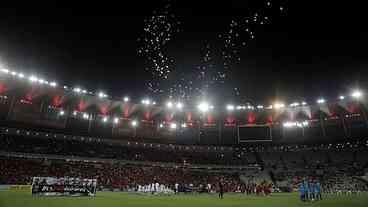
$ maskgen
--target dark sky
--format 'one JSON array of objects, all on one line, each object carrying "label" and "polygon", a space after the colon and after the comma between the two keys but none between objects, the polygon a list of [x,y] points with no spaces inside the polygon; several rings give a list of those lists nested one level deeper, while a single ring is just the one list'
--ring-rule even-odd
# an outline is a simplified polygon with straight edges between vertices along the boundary
[{"label": "dark sky", "polygon": [[[151,15],[153,10],[163,5],[161,1],[146,1],[136,0],[122,5],[106,5],[102,2],[96,4],[48,6],[44,5],[3,6],[0,10],[0,60],[11,68],[29,73],[42,74],[47,77],[69,85],[80,85],[93,90],[102,89],[116,96],[130,94],[138,98],[146,94],[145,82],[150,76],[144,69],[145,65],[142,57],[137,56],[137,39],[143,31],[144,18]],[[287,15],[274,18],[272,25],[268,25],[256,31],[256,39],[245,49],[241,50],[241,62],[233,67],[231,79],[227,84],[229,88],[236,86],[241,87],[242,97],[257,102],[271,101],[277,97],[284,100],[296,100],[303,97],[313,100],[319,96],[336,97],[341,93],[356,87],[368,88],[368,51],[368,27],[365,7],[351,1],[328,2],[324,1],[290,1],[287,6]],[[169,53],[175,56],[177,68],[193,67],[198,61],[200,45],[203,41],[215,39],[220,32],[224,31],[233,17],[243,15],[245,11],[255,5],[257,1],[225,1],[177,1],[173,4],[174,12],[183,24],[183,32],[179,33],[169,45]]]}]

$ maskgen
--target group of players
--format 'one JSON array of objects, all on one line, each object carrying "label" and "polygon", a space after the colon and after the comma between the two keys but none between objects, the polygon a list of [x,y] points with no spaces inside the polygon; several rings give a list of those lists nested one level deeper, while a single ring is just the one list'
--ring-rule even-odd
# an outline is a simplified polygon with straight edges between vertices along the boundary
[{"label": "group of players", "polygon": [[322,200],[321,185],[319,181],[315,180],[310,180],[304,179],[306,180],[301,181],[298,186],[298,190],[300,194],[300,200],[304,202],[311,201],[315,201]]},{"label": "group of players", "polygon": [[157,182],[155,183],[154,183],[146,185],[138,185],[136,190],[138,193],[142,193],[159,194],[172,194],[175,192],[168,187],[162,184],[160,184]]}]

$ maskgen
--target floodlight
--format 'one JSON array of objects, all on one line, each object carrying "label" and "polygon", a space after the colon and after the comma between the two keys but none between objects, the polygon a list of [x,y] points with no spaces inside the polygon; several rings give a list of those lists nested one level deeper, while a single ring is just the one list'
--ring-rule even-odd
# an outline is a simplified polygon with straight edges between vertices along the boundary
[{"label": "floodlight", "polygon": [[172,102],[168,102],[167,105],[168,108],[172,108],[173,107],[173,103]]},{"label": "floodlight", "polygon": [[124,102],[128,102],[129,101],[129,97],[125,97],[123,98]]},{"label": "floodlight", "polygon": [[176,129],[177,128],[177,124],[175,123],[171,123],[170,125],[170,129]]},{"label": "floodlight", "polygon": [[113,121],[114,124],[118,124],[119,122],[119,118],[115,117]]},{"label": "floodlight", "polygon": [[85,119],[89,119],[89,115],[87,113],[83,113],[83,118]]},{"label": "floodlight", "polygon": [[202,112],[207,112],[208,111],[210,107],[208,103],[206,102],[202,102],[198,105],[198,109]]},{"label": "floodlight", "polygon": [[233,111],[235,107],[233,106],[235,105],[227,105],[226,108],[228,111]]},{"label": "floodlight", "polygon": [[361,91],[357,90],[355,90],[351,95],[352,97],[357,99],[361,98],[363,94],[362,93]]},{"label": "floodlight", "polygon": [[319,104],[325,103],[325,101],[322,97],[321,99],[318,99],[317,102]]},{"label": "floodlight", "polygon": [[132,126],[135,127],[139,124],[138,123],[136,120],[133,120],[131,123]]},{"label": "floodlight", "polygon": [[285,104],[283,103],[275,103],[274,106],[274,108],[279,109],[280,108],[284,108],[285,106]]},{"label": "floodlight", "polygon": [[57,85],[57,83],[55,82],[50,82],[49,85],[53,87],[56,87]]},{"label": "floodlight", "polygon": [[182,109],[183,108],[183,104],[180,102],[179,101],[176,105],[177,110],[178,109]]},{"label": "floodlight", "polygon": [[74,88],[73,91],[77,93],[80,93],[82,90],[81,89],[77,87],[78,88]]},{"label": "floodlight", "polygon": [[18,73],[18,77],[22,79],[23,77],[24,79],[24,74],[22,73]]},{"label": "floodlight", "polygon": [[30,76],[29,79],[31,82],[35,82],[38,81],[37,77],[35,76]]}]

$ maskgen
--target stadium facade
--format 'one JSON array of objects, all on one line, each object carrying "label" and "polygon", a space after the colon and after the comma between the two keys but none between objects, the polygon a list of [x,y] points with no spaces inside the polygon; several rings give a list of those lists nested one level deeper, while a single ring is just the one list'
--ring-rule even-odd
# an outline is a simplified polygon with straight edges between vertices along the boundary
[{"label": "stadium facade", "polygon": [[95,95],[61,87],[49,87],[43,84],[39,84],[9,75],[0,75],[0,119],[3,126],[27,129],[40,129],[51,132],[59,132],[76,135],[131,141],[181,144],[220,145],[233,145],[257,141],[278,143],[319,142],[325,142],[351,140],[358,140],[368,135],[367,104],[365,98],[355,99],[343,99],[330,102],[321,101],[314,104],[295,104],[279,107],[256,107],[247,105],[235,107],[219,107],[206,111],[201,111],[194,106],[187,106],[179,109],[164,105],[141,103],[133,103],[127,100],[115,100],[103,95]]}]

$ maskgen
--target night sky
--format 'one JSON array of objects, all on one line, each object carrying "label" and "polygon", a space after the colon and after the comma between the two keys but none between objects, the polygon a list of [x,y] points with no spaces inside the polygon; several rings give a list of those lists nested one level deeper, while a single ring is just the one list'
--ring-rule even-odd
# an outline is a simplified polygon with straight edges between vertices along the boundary
[{"label": "night sky", "polygon": [[[229,74],[220,90],[214,90],[208,96],[215,100],[249,101],[255,103],[269,102],[278,99],[289,101],[299,100],[304,97],[308,100],[313,101],[321,96],[332,99],[357,87],[368,90],[368,29],[367,16],[362,5],[354,4],[350,1],[338,2],[291,1],[284,4],[285,11],[281,15],[271,14],[272,24],[257,27],[255,38],[239,51],[240,60],[227,69]],[[89,3],[82,5],[67,5],[53,6],[23,5],[23,7],[0,7],[0,61],[11,69],[34,74],[42,74],[45,78],[73,86],[79,85],[91,90],[103,90],[114,96],[130,95],[138,100],[144,96],[155,97],[147,89],[146,83],[153,77],[144,69],[147,65],[144,58],[137,53],[139,46],[137,39],[142,36],[144,25],[144,20],[150,16],[155,9],[159,9],[165,5],[164,1],[136,1],[120,5],[105,5]],[[181,23],[181,29],[166,46],[165,51],[175,59],[175,69],[185,73],[191,73],[192,69],[201,62],[201,48],[206,41],[215,42],[219,34],[224,32],[233,18],[238,18],[259,7],[259,1],[227,1],[172,1],[172,11]],[[240,88],[240,95],[234,96],[234,87]],[[279,3],[271,0],[275,6]],[[223,67],[217,64],[213,67]]]}]

